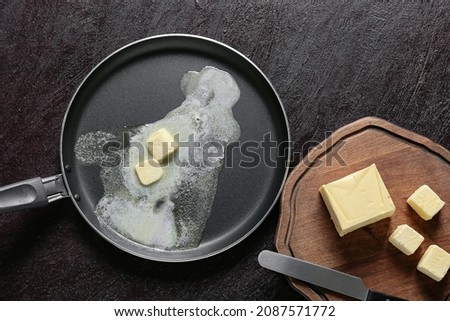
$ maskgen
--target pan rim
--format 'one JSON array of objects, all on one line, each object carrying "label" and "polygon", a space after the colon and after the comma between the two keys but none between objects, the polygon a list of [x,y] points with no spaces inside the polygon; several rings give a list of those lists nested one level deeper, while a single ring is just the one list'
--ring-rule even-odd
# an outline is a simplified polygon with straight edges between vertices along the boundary
[{"label": "pan rim", "polygon": [[[286,112],[282,102],[276,90],[268,78],[257,65],[242,53],[228,45],[217,40],[203,36],[191,34],[177,33],[168,33],[142,38],[127,44],[114,51],[103,59],[91,69],[81,82],[72,96],[62,122],[60,138],[60,163],[62,175],[67,192],[78,212],[90,226],[94,231],[111,244],[129,254],[149,260],[163,262],[187,262],[200,260],[211,257],[226,251],[240,243],[253,233],[264,221],[274,208],[281,195],[283,189],[288,175],[291,162],[291,135],[290,128]],[[84,85],[95,71],[110,59],[122,51],[139,43],[151,41],[162,38],[189,38],[212,43],[231,51],[240,57],[247,63],[251,65],[269,86],[277,101],[282,113],[288,141],[287,148],[287,154],[285,170],[278,191],[274,197],[271,204],[256,224],[244,234],[233,242],[216,250],[200,255],[196,255],[191,257],[171,258],[146,255],[133,251],[133,250],[115,242],[103,232],[94,226],[80,207],[71,190],[68,180],[63,157],[64,139],[66,124],[75,99]],[[156,249],[154,253],[159,253]]]}]

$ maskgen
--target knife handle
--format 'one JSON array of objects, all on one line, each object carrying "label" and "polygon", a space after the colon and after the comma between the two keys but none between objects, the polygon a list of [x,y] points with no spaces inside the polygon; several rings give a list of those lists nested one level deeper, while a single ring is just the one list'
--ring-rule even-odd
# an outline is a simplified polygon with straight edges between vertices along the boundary
[{"label": "knife handle", "polygon": [[406,301],[406,300],[401,298],[390,295],[385,294],[383,293],[370,290],[369,290],[366,301]]}]

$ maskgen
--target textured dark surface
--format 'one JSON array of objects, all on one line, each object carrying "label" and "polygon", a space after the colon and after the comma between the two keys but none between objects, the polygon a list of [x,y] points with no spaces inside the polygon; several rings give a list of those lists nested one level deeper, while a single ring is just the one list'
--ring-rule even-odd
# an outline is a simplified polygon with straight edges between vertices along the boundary
[{"label": "textured dark surface", "polygon": [[[440,1],[429,3],[348,1],[331,3],[319,1],[169,1],[99,1],[63,1],[8,1],[2,8],[0,35],[1,46],[0,139],[0,186],[39,175],[45,177],[59,172],[59,137],[63,115],[76,88],[92,67],[113,51],[130,42],[147,36],[173,32],[198,34],[219,40],[237,49],[254,61],[271,80],[286,108],[298,157],[332,131],[347,123],[367,115],[378,116],[423,135],[450,149],[450,4]],[[253,235],[231,250],[207,260],[182,264],[169,264],[146,261],[121,252],[99,237],[82,219],[68,199],[43,209],[5,214],[0,217],[0,299],[35,300],[65,299],[118,300],[255,300],[302,299],[289,286],[284,277],[262,269],[257,263],[257,255],[263,249],[271,249],[278,216],[277,208]]]}]

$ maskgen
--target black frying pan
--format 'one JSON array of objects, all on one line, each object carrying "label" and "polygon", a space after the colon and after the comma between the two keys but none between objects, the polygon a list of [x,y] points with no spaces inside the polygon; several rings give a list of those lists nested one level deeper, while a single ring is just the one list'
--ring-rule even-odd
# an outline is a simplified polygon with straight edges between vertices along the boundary
[{"label": "black frying pan", "polygon": [[[35,178],[0,188],[0,212],[43,206],[53,201],[69,196],[80,213],[101,236],[122,250],[144,258],[161,261],[191,261],[211,256],[232,247],[253,232],[270,212],[279,195],[287,174],[287,164],[289,160],[289,148],[282,152],[273,146],[265,149],[260,146],[265,134],[269,134],[278,147],[287,147],[290,137],[288,124],[282,104],[273,87],[263,73],[247,58],[235,50],[214,40],[192,35],[170,34],[143,39],[130,44],[113,53],[92,70],[79,87],[71,101],[62,126],[60,159],[63,173],[49,178]],[[74,150],[75,142],[80,135],[89,131],[102,130],[114,132],[125,126],[134,126],[159,120],[184,100],[179,84],[183,74],[192,70],[199,71],[205,66],[214,66],[231,74],[237,82],[241,91],[241,97],[232,110],[241,128],[240,143],[248,142],[246,151],[233,153],[233,166],[222,169],[212,211],[199,246],[193,249],[174,251],[160,251],[135,243],[101,227],[94,212],[94,207],[102,195],[103,188],[99,175],[100,167],[82,165],[75,159]],[[255,156],[259,156],[259,163],[255,161]]]}]

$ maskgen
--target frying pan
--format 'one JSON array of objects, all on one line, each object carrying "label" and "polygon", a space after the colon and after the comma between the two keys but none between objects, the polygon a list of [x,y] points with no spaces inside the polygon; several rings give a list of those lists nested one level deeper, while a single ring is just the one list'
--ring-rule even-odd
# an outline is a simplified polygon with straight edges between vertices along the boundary
[{"label": "frying pan", "polygon": [[[244,239],[256,229],[270,212],[279,196],[287,174],[290,155],[289,145],[290,137],[288,122],[281,102],[271,83],[258,67],[242,54],[230,47],[217,41],[203,37],[183,34],[170,34],[146,38],[132,43],[114,52],[100,63],[88,74],[75,93],[64,116],[60,144],[60,159],[62,174],[44,178],[39,177],[6,186],[0,188],[0,212],[40,207],[63,198],[70,197],[78,211],[96,232],[115,246],[134,255],[148,259],[169,262],[191,261],[211,256],[226,250]],[[178,83],[187,71],[199,71],[205,66],[214,66],[231,74],[240,86],[241,97],[233,109],[234,115],[241,128],[240,142],[250,147],[245,153],[233,153],[232,166],[225,166],[220,173],[214,204],[199,246],[192,249],[172,251],[163,251],[139,244],[119,235],[114,231],[101,226],[94,212],[95,205],[102,196],[103,188],[99,174],[100,167],[81,164],[75,158],[74,147],[78,137],[86,132],[99,130],[114,132],[125,126],[135,126],[154,122],[162,118],[171,110],[179,106],[184,99]],[[283,152],[276,148],[262,148],[262,141],[268,134],[277,147],[284,146]]]}]

